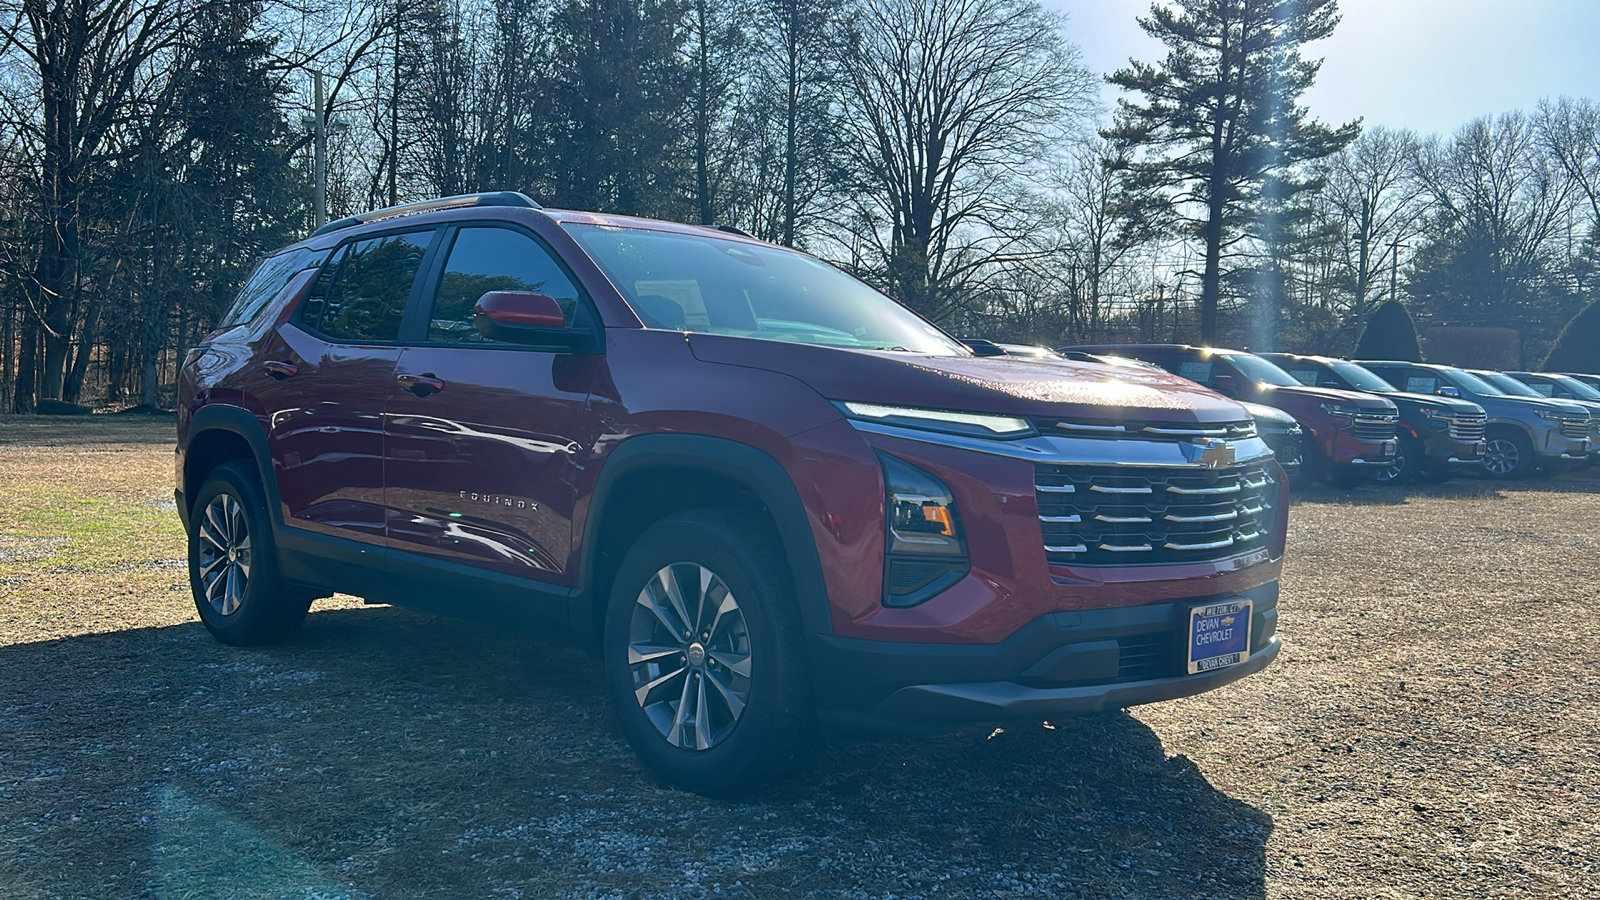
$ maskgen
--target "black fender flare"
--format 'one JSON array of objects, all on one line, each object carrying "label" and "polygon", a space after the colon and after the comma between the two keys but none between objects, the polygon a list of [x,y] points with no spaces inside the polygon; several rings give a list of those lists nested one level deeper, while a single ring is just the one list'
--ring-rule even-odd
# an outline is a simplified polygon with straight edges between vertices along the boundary
[{"label": "black fender flare", "polygon": [[185,445],[182,476],[185,493],[179,504],[179,511],[187,529],[189,478],[189,449],[200,435],[208,431],[226,431],[241,437],[250,448],[257,469],[261,477],[269,508],[268,512],[275,531],[283,528],[281,505],[275,472],[267,447],[266,433],[258,417],[242,407],[223,404],[212,404],[201,407],[192,416]]},{"label": "black fender flare", "polygon": [[[654,468],[687,469],[732,479],[749,488],[771,512],[795,586],[804,628],[810,634],[832,634],[831,615],[821,564],[804,505],[789,474],[772,456],[753,446],[729,439],[698,435],[670,433],[641,435],[625,440],[610,452],[602,467],[592,494],[584,527],[580,571],[584,595],[591,595],[594,588],[603,516],[612,488],[624,477]],[[574,628],[581,627],[574,616]]]}]

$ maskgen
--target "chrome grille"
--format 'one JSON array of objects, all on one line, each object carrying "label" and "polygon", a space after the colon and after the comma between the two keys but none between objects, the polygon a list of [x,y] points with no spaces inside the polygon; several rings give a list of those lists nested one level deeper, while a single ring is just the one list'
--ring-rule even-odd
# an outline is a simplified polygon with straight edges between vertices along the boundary
[{"label": "chrome grille", "polygon": [[1135,469],[1120,467],[1036,466],[1036,498],[1047,557],[1054,564],[1088,566],[1198,562],[1224,559],[1267,546],[1277,494],[1276,468],[1266,462],[1219,471],[1188,469]]},{"label": "chrome grille", "polygon": [[1354,419],[1351,432],[1356,439],[1371,441],[1381,441],[1391,439],[1396,436],[1398,416],[1390,414],[1359,414]]},{"label": "chrome grille", "polygon": [[1486,432],[1486,415],[1461,415],[1450,420],[1449,435],[1454,440],[1468,442],[1474,442],[1483,440]]},{"label": "chrome grille", "polygon": [[1590,419],[1586,416],[1581,418],[1574,416],[1568,416],[1562,420],[1560,431],[1563,436],[1573,439],[1582,439],[1589,436],[1590,426]]},{"label": "chrome grille", "polygon": [[1144,440],[1171,442],[1210,439],[1239,440],[1257,436],[1257,429],[1253,420],[1212,423],[1181,423],[1045,418],[1034,418],[1033,423],[1041,434],[1085,438],[1097,437],[1119,439],[1134,437]]}]

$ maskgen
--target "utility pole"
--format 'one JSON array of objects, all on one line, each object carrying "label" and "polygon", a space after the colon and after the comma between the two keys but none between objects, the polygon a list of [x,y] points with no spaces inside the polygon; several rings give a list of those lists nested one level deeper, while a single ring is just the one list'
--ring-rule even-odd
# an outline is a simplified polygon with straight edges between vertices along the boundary
[{"label": "utility pole", "polygon": [[327,125],[324,106],[323,74],[319,71],[313,71],[314,91],[314,108],[313,115],[315,186],[314,217],[315,227],[321,227],[326,221],[327,177]]}]

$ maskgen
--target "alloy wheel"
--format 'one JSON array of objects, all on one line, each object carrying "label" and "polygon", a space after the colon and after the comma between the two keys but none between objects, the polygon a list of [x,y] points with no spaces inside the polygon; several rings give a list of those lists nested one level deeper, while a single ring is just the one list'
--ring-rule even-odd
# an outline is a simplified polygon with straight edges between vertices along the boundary
[{"label": "alloy wheel", "polygon": [[1407,471],[1408,459],[1406,453],[1405,444],[1403,441],[1398,444],[1393,462],[1379,470],[1377,480],[1383,483],[1390,484],[1400,481],[1405,476]]},{"label": "alloy wheel", "polygon": [[206,506],[198,529],[199,543],[199,576],[204,598],[220,615],[229,616],[239,608],[247,587],[251,564],[251,542],[248,524],[243,507],[235,497],[228,493],[218,493]]},{"label": "alloy wheel", "polygon": [[725,740],[742,717],[750,694],[751,646],[744,614],[726,583],[717,574],[697,563],[679,562],[660,568],[639,593],[630,621],[627,652],[635,699],[661,736],[672,746],[693,751],[705,751]]},{"label": "alloy wheel", "polygon": [[1515,471],[1521,462],[1519,448],[1512,441],[1502,438],[1488,440],[1485,456],[1482,463],[1485,469],[1492,474],[1499,476],[1509,475]]}]

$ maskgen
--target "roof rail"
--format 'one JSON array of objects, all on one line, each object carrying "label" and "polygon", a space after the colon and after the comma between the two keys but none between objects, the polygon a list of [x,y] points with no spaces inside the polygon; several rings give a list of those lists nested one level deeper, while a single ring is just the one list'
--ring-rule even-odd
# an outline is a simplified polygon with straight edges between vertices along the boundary
[{"label": "roof rail", "polygon": [[467,207],[515,207],[539,209],[540,205],[522,193],[513,190],[459,195],[393,206],[339,219],[326,223],[312,232],[313,237],[376,221],[438,210]]},{"label": "roof rail", "polygon": [[714,226],[716,230],[749,238],[754,238],[749,233],[735,226],[726,224],[719,224]]}]

